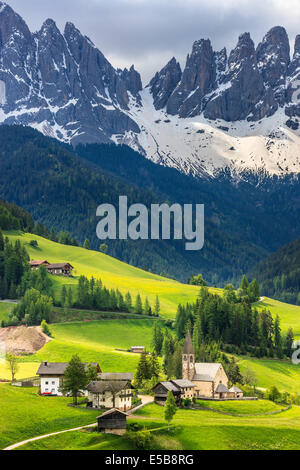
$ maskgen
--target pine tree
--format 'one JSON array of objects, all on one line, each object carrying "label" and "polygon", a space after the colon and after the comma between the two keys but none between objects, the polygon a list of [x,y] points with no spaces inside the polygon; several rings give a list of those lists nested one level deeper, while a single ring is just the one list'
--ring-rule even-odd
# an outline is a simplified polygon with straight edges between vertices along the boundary
[{"label": "pine tree", "polygon": [[159,361],[157,357],[154,353],[152,353],[148,360],[149,364],[149,368],[151,376],[151,380],[153,377],[158,378],[160,375],[161,371],[161,367]]},{"label": "pine tree", "polygon": [[90,243],[89,239],[85,239],[83,247],[85,249],[90,250]]},{"label": "pine tree", "polygon": [[165,420],[167,421],[168,425],[168,432],[170,429],[170,423],[173,419],[177,411],[177,408],[175,399],[173,393],[170,391],[169,391],[167,396],[167,400],[166,400],[164,413],[165,415]]},{"label": "pine tree", "polygon": [[245,275],[243,275],[241,282],[240,288],[243,296],[249,295],[248,294],[248,281]]},{"label": "pine tree", "polygon": [[252,302],[257,302],[260,298],[260,288],[257,280],[255,279],[253,279],[253,280],[250,284],[248,289],[250,298]]},{"label": "pine tree", "polygon": [[158,322],[156,320],[154,324],[153,331],[152,344],[151,344],[154,351],[157,356],[159,356],[161,355],[164,337],[162,330]]},{"label": "pine tree", "polygon": [[144,307],[144,314],[148,316],[150,316],[151,312],[151,307],[149,302],[148,297],[146,297]]},{"label": "pine tree", "polygon": [[132,298],[130,293],[128,292],[127,291],[125,298],[126,309],[129,314],[132,310]]},{"label": "pine tree", "polygon": [[280,324],[280,320],[278,315],[277,314],[274,324],[274,343],[277,355],[280,358],[282,358],[282,342]]},{"label": "pine tree", "polygon": [[148,355],[146,351],[143,351],[140,357],[135,376],[135,380],[137,384],[138,388],[144,380],[148,380],[151,379],[151,372],[149,363],[148,359]]},{"label": "pine tree", "polygon": [[155,307],[154,312],[156,317],[159,317],[160,311],[160,302],[158,296],[156,296]]},{"label": "pine tree", "polygon": [[135,302],[134,313],[137,314],[141,314],[143,313],[143,309],[142,300],[140,294],[137,294],[136,300]]}]

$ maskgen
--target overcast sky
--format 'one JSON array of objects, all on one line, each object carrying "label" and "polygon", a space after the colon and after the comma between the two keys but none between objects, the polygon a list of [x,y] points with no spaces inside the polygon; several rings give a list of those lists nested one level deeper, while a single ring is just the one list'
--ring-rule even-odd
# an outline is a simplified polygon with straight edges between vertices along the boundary
[{"label": "overcast sky", "polygon": [[210,38],[215,49],[220,49],[225,46],[230,49],[236,44],[237,38],[243,32],[250,32],[256,44],[272,26],[279,25],[286,26],[291,42],[300,31],[300,0],[294,0],[7,0],[6,2],[24,18],[32,31],[38,30],[45,19],[50,18],[55,20],[61,30],[67,21],[71,21],[96,44],[115,67],[129,67],[133,62],[142,75],[144,84],[174,56],[184,65],[187,53],[191,50],[193,41],[202,38]]}]

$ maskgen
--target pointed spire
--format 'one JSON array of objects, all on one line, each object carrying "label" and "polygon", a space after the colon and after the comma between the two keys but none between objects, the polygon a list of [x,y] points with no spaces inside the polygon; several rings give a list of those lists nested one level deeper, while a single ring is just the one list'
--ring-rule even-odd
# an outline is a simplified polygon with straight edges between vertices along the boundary
[{"label": "pointed spire", "polygon": [[188,329],[186,336],[183,350],[183,354],[193,354],[194,356],[194,350],[191,338],[190,332]]}]

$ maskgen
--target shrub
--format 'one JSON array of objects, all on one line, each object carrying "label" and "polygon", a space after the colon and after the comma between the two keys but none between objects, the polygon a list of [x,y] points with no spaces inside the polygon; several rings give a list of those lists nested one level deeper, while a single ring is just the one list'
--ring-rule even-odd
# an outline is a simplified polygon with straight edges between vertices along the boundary
[{"label": "shrub", "polygon": [[37,248],[38,247],[38,243],[37,240],[31,240],[29,243],[30,246],[34,248]]},{"label": "shrub", "polygon": [[151,445],[153,440],[151,433],[149,431],[143,430],[144,431],[140,431],[134,432],[130,431],[127,433],[127,437],[136,448],[136,449],[143,450],[147,450],[151,449]]}]

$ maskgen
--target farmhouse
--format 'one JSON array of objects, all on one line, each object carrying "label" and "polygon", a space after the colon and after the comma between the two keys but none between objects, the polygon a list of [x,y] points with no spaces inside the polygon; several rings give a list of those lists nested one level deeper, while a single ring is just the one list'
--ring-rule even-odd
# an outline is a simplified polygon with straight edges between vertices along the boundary
[{"label": "farmhouse", "polygon": [[195,363],[195,357],[194,350],[191,339],[190,333],[188,330],[185,341],[182,358],[182,363],[183,379],[191,381],[195,385],[194,392],[194,397],[220,398],[229,398],[228,382],[228,378],[221,363]]},{"label": "farmhouse", "polygon": [[168,392],[170,391],[172,392],[175,399],[177,405],[179,406],[181,401],[181,392],[180,388],[171,381],[167,381],[163,382],[160,382],[152,389],[154,393],[156,403],[165,404],[165,403],[167,399]]},{"label": "farmhouse", "polygon": [[49,264],[46,268],[49,273],[55,275],[59,275],[68,276],[68,277],[72,276],[72,272],[74,268],[71,264],[67,263],[57,263],[55,264]]},{"label": "farmhouse", "polygon": [[46,260],[41,260],[39,261],[33,260],[29,262],[31,269],[38,269],[42,266],[46,266],[45,267],[49,266],[50,263]]},{"label": "farmhouse", "polygon": [[94,381],[89,384],[87,388],[88,394],[88,406],[98,409],[104,408],[107,409],[117,409],[123,411],[129,410],[132,405],[132,390],[133,388],[130,381],[122,380],[100,380],[98,381]]},{"label": "farmhouse", "polygon": [[98,424],[98,433],[108,433],[120,435],[124,434],[126,432],[127,422],[127,414],[117,409],[114,408],[105,412],[97,418]]},{"label": "farmhouse", "polygon": [[46,270],[51,274],[56,275],[72,276],[72,272],[74,268],[70,263],[60,263],[50,264],[47,260],[35,261],[37,260],[33,260],[29,262],[31,269],[38,269],[42,266],[45,266]]},{"label": "farmhouse", "polygon": [[[37,374],[40,378],[40,395],[59,396],[63,396],[60,390],[63,384],[65,371],[69,364],[67,363],[52,363],[45,361],[39,367]],[[97,368],[98,375],[101,371],[99,364],[95,363],[91,363],[91,365]],[[86,370],[90,363],[84,363]],[[88,392],[84,391],[82,392],[85,394]]]}]

